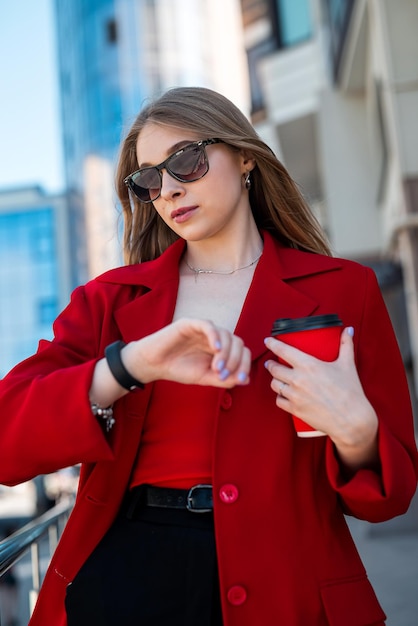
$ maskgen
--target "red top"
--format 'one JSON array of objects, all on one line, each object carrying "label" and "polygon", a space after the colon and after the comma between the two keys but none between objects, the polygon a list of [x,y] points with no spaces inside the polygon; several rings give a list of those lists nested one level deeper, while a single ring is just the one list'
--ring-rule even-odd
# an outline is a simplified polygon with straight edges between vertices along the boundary
[{"label": "red top", "polygon": [[219,390],[212,387],[205,387],[196,385],[188,386],[168,381],[157,381],[154,385],[150,406],[144,424],[139,451],[132,475],[130,486],[132,487],[144,484],[186,489],[196,484],[212,484],[212,453],[215,422],[219,400]]}]

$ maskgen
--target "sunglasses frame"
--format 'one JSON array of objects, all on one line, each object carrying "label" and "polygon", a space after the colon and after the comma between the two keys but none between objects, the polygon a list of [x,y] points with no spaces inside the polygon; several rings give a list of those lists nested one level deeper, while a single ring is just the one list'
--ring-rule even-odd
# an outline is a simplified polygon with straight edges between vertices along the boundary
[{"label": "sunglasses frame", "polygon": [[[209,172],[209,162],[207,154],[205,150],[206,146],[218,143],[222,143],[222,140],[217,138],[213,138],[209,139],[201,140],[189,143],[169,156],[164,161],[157,165],[144,167],[137,170],[125,178],[124,182],[133,194],[137,197],[140,202],[147,204],[151,203],[160,198],[162,186],[162,176],[161,171],[164,169],[174,178],[180,182],[185,183],[194,182],[204,177]],[[170,160],[181,155],[186,150],[193,146],[197,146],[203,153],[207,167],[206,171],[201,175],[193,179],[185,180],[170,169],[169,164]],[[132,178],[137,174],[148,170],[157,170],[160,181],[160,186],[158,195],[154,198],[149,200],[144,200],[140,198],[137,195],[134,189],[135,184]]]}]

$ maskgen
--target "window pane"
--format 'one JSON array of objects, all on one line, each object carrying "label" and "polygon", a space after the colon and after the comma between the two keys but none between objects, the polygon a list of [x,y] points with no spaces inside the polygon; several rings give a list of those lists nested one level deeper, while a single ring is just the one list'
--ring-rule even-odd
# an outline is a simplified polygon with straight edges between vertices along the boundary
[{"label": "window pane", "polygon": [[57,314],[59,293],[58,274],[58,266],[56,257],[55,226],[55,214],[51,208],[45,207],[0,214],[0,378],[4,375],[12,366],[35,351],[40,337],[50,338],[51,334],[51,325]]},{"label": "window pane", "polygon": [[281,36],[281,42],[284,47],[293,45],[309,38],[312,36],[312,28],[309,4],[309,0],[277,0],[278,4],[278,10],[280,18]]}]

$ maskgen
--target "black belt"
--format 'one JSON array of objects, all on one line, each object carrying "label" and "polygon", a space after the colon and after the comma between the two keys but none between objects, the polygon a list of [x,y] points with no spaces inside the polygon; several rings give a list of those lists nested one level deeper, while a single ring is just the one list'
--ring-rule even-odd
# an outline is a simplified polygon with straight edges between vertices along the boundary
[{"label": "black belt", "polygon": [[137,513],[143,506],[172,509],[180,509],[187,510],[194,513],[205,513],[212,512],[213,506],[212,486],[205,484],[199,484],[187,489],[176,489],[146,485],[141,485],[131,490],[128,495],[126,505],[126,516],[130,519],[135,519]]}]

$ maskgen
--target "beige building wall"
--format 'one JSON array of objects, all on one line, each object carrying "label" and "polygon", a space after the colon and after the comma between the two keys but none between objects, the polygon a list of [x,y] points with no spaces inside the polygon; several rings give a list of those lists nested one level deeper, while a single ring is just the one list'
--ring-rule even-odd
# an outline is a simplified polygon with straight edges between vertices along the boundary
[{"label": "beige building wall", "polygon": [[355,0],[337,75],[332,75],[324,2],[311,0],[311,13],[314,26],[314,37],[305,43],[267,55],[260,63],[260,72],[265,98],[264,116],[256,126],[263,138],[270,143],[273,137],[277,146],[276,153],[281,157],[317,212],[328,234],[335,254],[374,264],[388,261],[400,264],[402,269],[410,346],[416,389],[418,389],[418,37],[418,0]]},{"label": "beige building wall", "polygon": [[348,41],[342,63],[340,75],[340,89],[346,98],[361,97],[366,114],[368,144],[372,151],[374,164],[379,165],[378,178],[372,181],[374,207],[378,212],[382,236],[380,255],[400,262],[403,272],[410,345],[412,353],[415,389],[418,389],[418,298],[417,283],[418,261],[417,237],[418,191],[418,61],[418,0],[358,0],[355,4]]}]

